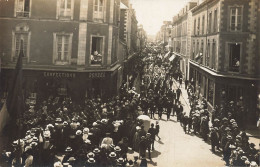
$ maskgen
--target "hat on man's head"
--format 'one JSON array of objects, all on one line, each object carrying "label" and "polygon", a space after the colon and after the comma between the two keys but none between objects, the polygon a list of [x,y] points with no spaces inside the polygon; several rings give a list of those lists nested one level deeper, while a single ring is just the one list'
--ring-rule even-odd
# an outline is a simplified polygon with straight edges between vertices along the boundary
[{"label": "hat on man's head", "polygon": [[118,146],[117,146],[113,149],[117,152],[121,151],[121,148]]},{"label": "hat on man's head", "polygon": [[109,157],[114,158],[116,157],[116,153],[115,152],[111,152],[109,155]]},{"label": "hat on man's head", "polygon": [[60,118],[56,118],[55,122],[57,123],[61,123],[62,121],[62,119]]},{"label": "hat on man's head", "polygon": [[81,135],[82,133],[82,131],[81,130],[77,130],[76,133],[76,135]]},{"label": "hat on man's head", "polygon": [[56,167],[62,167],[62,165],[60,161],[56,161],[58,162],[55,162],[53,166]]},{"label": "hat on man's head", "polygon": [[70,162],[77,160],[73,157],[71,157],[67,160]]},{"label": "hat on man's head", "polygon": [[84,128],[83,131],[84,134],[87,134],[89,132],[89,128]]},{"label": "hat on man's head", "polygon": [[105,124],[109,121],[107,119],[103,119],[102,118],[101,123]]},{"label": "hat on man's head", "polygon": [[92,152],[89,152],[87,155],[88,158],[94,158],[95,156],[96,155]]},{"label": "hat on man's head", "polygon": [[65,150],[65,152],[71,152],[72,150],[72,148],[71,147],[67,147]]},{"label": "hat on man's head", "polygon": [[227,138],[228,139],[230,139],[231,141],[232,137],[233,136],[228,135]]},{"label": "hat on man's head", "polygon": [[122,158],[118,158],[117,161],[118,163],[123,164],[124,163],[124,159]]},{"label": "hat on man's head", "polygon": [[245,161],[245,160],[249,159],[245,156],[242,156],[241,159]]},{"label": "hat on man's head", "polygon": [[234,149],[237,147],[234,145],[230,145],[229,148]]},{"label": "hat on man's head", "polygon": [[87,162],[91,164],[95,163],[96,162],[94,158],[89,158]]},{"label": "hat on man's head", "polygon": [[95,127],[98,125],[97,122],[95,122],[92,124],[94,128]]},{"label": "hat on man's head", "polygon": [[100,151],[98,148],[95,148],[93,151],[93,153],[97,154],[101,152]]},{"label": "hat on man's head", "polygon": [[151,133],[147,133],[146,136],[149,137],[151,136]]}]

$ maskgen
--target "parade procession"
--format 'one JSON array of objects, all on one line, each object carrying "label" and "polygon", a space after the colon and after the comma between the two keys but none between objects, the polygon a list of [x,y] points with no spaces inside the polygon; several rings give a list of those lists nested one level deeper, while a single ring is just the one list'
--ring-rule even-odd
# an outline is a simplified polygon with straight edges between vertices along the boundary
[{"label": "parade procession", "polygon": [[[163,0],[159,2],[152,0],[52,0],[41,1],[23,0],[0,0],[0,25],[4,25],[0,32],[0,166],[7,167],[160,167],[260,167],[260,99],[259,74],[260,2],[256,0],[192,0],[180,2],[179,0]],[[168,14],[171,21],[160,20]],[[170,5],[175,5],[174,12]],[[158,18],[159,25],[154,24]]]}]

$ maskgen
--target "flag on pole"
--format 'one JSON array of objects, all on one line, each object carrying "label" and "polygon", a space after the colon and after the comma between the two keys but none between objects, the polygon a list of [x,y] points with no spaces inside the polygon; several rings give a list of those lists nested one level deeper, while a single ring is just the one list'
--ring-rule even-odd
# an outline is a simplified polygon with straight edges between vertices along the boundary
[{"label": "flag on pole", "polygon": [[16,123],[17,118],[20,118],[20,116],[23,110],[24,105],[23,104],[24,100],[23,102],[22,83],[23,79],[22,74],[22,60],[24,56],[23,49],[23,40],[21,40],[20,48],[20,52],[18,58],[14,72],[13,79],[10,85],[8,92],[7,98],[0,112],[0,132],[2,131],[5,125],[11,121],[14,123],[15,121]]}]

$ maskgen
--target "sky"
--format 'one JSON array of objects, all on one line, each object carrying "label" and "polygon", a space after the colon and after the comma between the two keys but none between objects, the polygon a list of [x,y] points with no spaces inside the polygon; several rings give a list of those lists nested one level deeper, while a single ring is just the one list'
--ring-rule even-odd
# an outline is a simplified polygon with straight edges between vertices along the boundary
[{"label": "sky", "polygon": [[138,21],[138,24],[142,24],[144,28],[148,35],[156,35],[157,32],[159,32],[160,28],[163,23],[163,21],[172,21],[173,16],[174,16],[179,13],[179,12],[190,0],[130,0],[130,3],[132,3],[134,8],[136,12],[136,16]]}]

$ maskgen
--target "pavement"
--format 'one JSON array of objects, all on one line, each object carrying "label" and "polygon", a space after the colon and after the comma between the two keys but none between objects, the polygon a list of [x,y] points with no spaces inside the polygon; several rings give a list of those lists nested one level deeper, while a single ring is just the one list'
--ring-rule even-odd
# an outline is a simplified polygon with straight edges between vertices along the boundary
[{"label": "pavement", "polygon": [[[164,114],[161,121],[159,119],[160,131],[159,135],[161,138],[161,140],[156,139],[155,144],[155,151],[151,152],[152,161],[148,161],[148,167],[209,167],[223,167],[225,163],[222,159],[220,151],[214,154],[211,151],[211,145],[203,141],[200,137],[193,135],[189,134],[185,134],[183,128],[181,127],[179,122],[177,122],[177,118],[172,116],[170,120],[166,122],[166,115]],[[180,100],[183,105],[184,110],[188,115],[190,111],[188,96],[183,83],[181,88],[182,92],[181,97],[180,95]],[[128,158],[133,160],[133,156],[138,154],[137,152],[129,151]],[[172,88],[176,89],[180,86],[175,80]],[[156,114],[155,119],[151,119],[151,123],[155,123],[159,116]],[[138,82],[135,82],[137,88]],[[146,154],[148,160],[148,151]]]},{"label": "pavement", "polygon": [[[183,129],[180,125],[176,120],[176,117],[171,117],[172,120],[166,121],[166,115],[163,115],[163,119],[159,120],[160,130],[159,136],[162,138],[159,140],[155,141],[155,151],[151,152],[152,161],[148,161],[148,166],[151,167],[157,166],[156,167],[224,167],[224,162],[221,158],[220,153],[214,154],[210,151],[211,147],[208,143],[206,143],[200,138],[196,136],[184,133]],[[133,155],[139,155],[135,152],[128,153],[128,159],[133,159]],[[152,119],[151,122],[155,123],[156,120]],[[148,158],[148,153],[146,153],[146,157]]]}]

